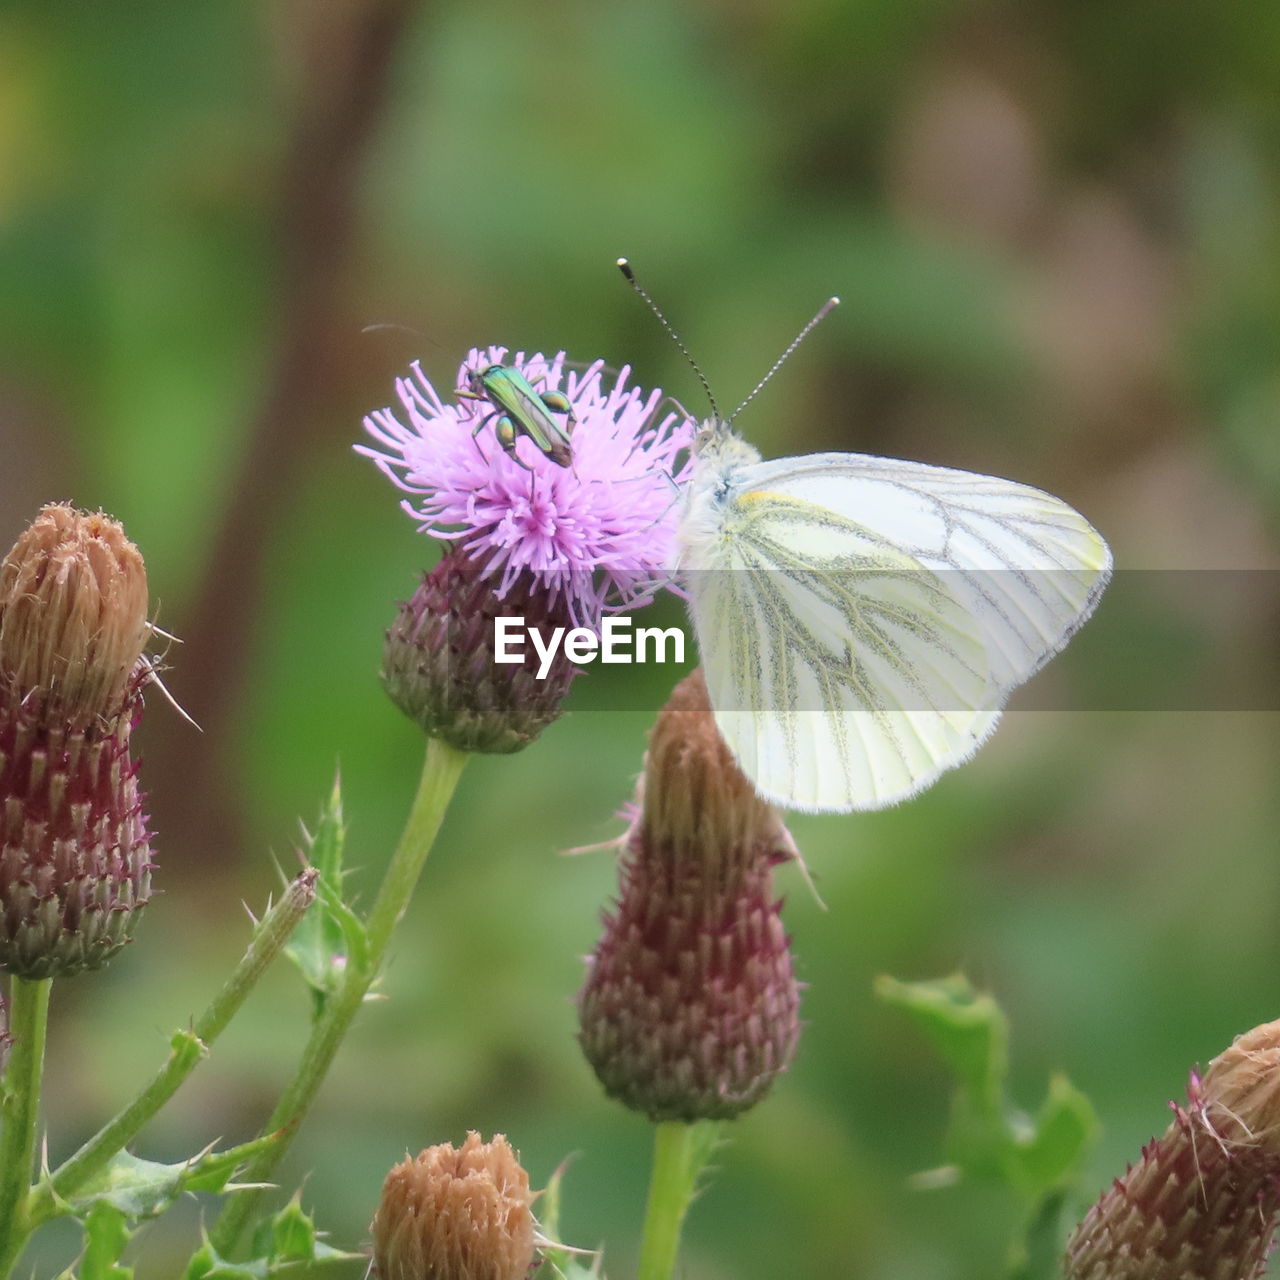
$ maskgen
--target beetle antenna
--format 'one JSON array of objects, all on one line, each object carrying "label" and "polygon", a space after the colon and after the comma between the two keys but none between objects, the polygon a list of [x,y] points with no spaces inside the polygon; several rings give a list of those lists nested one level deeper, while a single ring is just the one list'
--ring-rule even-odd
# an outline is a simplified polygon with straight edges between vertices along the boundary
[{"label": "beetle antenna", "polygon": [[833,296],[827,300],[784,351],[756,386],[731,415],[730,421],[736,419],[738,415],[757,395],[808,335],[840,302],[839,298]]},{"label": "beetle antenna", "polygon": [[638,282],[628,260],[621,257],[617,259],[617,265],[626,280],[646,304],[675,343],[701,383],[714,415],[718,419],[722,418],[720,411],[707,379],[676,331],[650,296]]}]

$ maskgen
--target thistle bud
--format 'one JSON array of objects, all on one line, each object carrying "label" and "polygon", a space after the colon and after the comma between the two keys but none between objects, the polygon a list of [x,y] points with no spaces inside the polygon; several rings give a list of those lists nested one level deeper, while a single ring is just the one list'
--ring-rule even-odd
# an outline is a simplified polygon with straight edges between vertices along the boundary
[{"label": "thistle bud", "polygon": [[798,986],[773,884],[773,868],[795,856],[795,848],[777,810],[758,797],[718,735],[700,670],[680,683],[652,729],[634,822],[626,837],[616,909],[604,916],[604,934],[589,962],[588,978],[578,997],[581,1047],[608,1094],[656,1121],[733,1118],[759,1101],[791,1060],[798,1036]]},{"label": "thistle bud", "polygon": [[527,1174],[503,1134],[484,1144],[473,1130],[458,1150],[448,1143],[433,1146],[395,1166],[385,1179],[381,1200],[371,1226],[375,1269],[379,1280],[523,1280],[532,1272],[535,1253],[535,1229]]},{"label": "thistle bud", "polygon": [[424,580],[410,601],[401,605],[385,644],[382,681],[394,703],[429,736],[438,738],[460,751],[501,754],[516,752],[531,744],[558,716],[576,670],[559,649],[543,679],[538,678],[539,659],[529,646],[520,663],[497,662],[494,625],[499,616],[518,617],[522,623],[548,635],[555,626],[570,625],[567,615],[559,616],[552,596],[531,581],[519,580],[502,598],[463,553],[451,548]]},{"label": "thistle bud", "polygon": [[1175,1118],[1163,1136],[1144,1146],[1141,1158],[1105,1191],[1075,1231],[1068,1245],[1064,1273],[1068,1280],[1239,1280],[1263,1275],[1280,1207],[1280,1020],[1245,1033],[1211,1063],[1204,1077],[1191,1073],[1187,1106],[1171,1104]]},{"label": "thistle bud", "polygon": [[141,690],[149,669],[141,655],[148,632],[146,575],[141,556],[119,524],[102,514],[85,515],[64,504],[45,507],[0,564],[0,964],[21,978],[38,979],[98,967],[128,940],[138,913],[148,898],[151,863],[148,831],[128,741],[141,712]]}]

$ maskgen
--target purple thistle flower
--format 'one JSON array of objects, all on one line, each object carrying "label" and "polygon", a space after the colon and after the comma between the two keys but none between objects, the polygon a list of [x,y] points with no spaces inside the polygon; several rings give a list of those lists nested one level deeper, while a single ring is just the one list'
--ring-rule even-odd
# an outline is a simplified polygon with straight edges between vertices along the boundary
[{"label": "purple thistle flower", "polygon": [[[363,425],[378,447],[359,445],[357,451],[373,459],[399,489],[417,496],[401,505],[420,522],[420,530],[454,543],[494,585],[499,600],[518,582],[546,593],[550,605],[562,605],[577,625],[596,627],[603,612],[640,607],[671,580],[679,486],[686,474],[693,424],[674,411],[658,417],[663,394],[627,386],[629,365],[613,377],[598,360],[583,371],[565,370],[563,351],[552,358],[518,352],[508,362],[540,392],[559,391],[573,407],[572,466],[561,468],[525,439],[516,441],[523,466],[505,453],[491,425],[475,430],[490,407],[470,401],[449,404],[436,392],[416,361],[396,385],[407,425],[388,407],[366,415]],[[458,374],[457,387],[466,388],[468,371],[504,361],[506,348],[471,349]]]}]

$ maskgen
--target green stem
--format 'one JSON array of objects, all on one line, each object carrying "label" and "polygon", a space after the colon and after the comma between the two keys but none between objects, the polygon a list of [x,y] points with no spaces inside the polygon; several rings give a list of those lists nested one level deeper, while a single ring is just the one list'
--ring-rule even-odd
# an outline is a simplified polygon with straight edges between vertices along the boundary
[{"label": "green stem", "polygon": [[[134,1099],[52,1174],[52,1191],[64,1199],[74,1194],[138,1133],[150,1118],[168,1101],[204,1057],[293,932],[315,897],[316,870],[310,867],[297,876],[258,923],[248,947],[230,978],[191,1028],[175,1033],[169,1058]],[[52,1211],[55,1201],[47,1193],[32,1215],[38,1221],[42,1211]]]},{"label": "green stem", "polygon": [[30,981],[15,977],[10,986],[9,1025],[14,1041],[3,1083],[3,1133],[0,1137],[0,1277],[7,1277],[22,1251],[31,1230],[27,1212],[27,1201],[33,1172],[50,994],[52,979]]},{"label": "green stem", "polygon": [[[313,1028],[299,1066],[268,1120],[264,1133],[278,1132],[280,1139],[246,1168],[241,1177],[246,1183],[268,1182],[321,1085],[340,1044],[378,974],[394,928],[404,914],[468,756],[435,739],[429,739],[423,771],[410,813],[366,923],[368,946],[362,961],[352,956],[342,986],[328,1002]],[[253,1214],[262,1188],[252,1186],[231,1194],[208,1237],[218,1255],[228,1257]]]},{"label": "green stem", "polygon": [[707,1120],[691,1124],[667,1120],[656,1125],[654,1154],[638,1274],[638,1280],[671,1280],[677,1259],[683,1222],[695,1193],[698,1179],[718,1141],[720,1124]]}]

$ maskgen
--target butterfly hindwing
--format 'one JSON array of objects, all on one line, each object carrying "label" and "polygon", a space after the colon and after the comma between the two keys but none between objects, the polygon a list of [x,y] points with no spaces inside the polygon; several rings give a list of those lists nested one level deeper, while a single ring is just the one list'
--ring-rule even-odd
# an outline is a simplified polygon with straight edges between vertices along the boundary
[{"label": "butterfly hindwing", "polygon": [[708,546],[692,547],[688,562],[701,566],[685,576],[717,725],[762,795],[792,807],[815,809],[875,808],[903,799],[970,754],[994,724],[985,645],[972,617],[942,578],[869,528],[844,515],[785,494],[754,490],[729,500],[718,537]]}]

